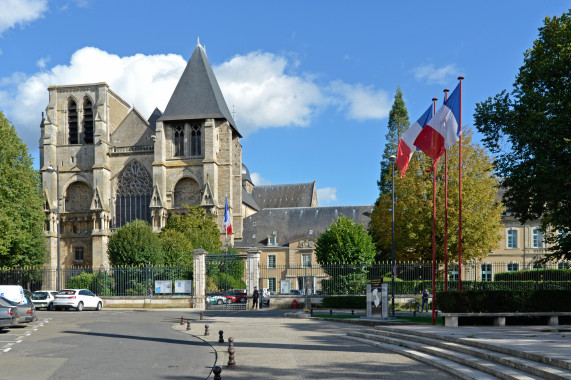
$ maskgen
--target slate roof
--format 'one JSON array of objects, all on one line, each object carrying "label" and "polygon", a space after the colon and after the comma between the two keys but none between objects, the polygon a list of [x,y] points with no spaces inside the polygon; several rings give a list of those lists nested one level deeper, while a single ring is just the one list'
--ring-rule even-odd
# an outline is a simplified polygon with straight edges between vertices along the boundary
[{"label": "slate roof", "polygon": [[374,206],[343,206],[321,207],[277,208],[264,209],[244,219],[243,224],[243,240],[234,242],[237,248],[260,247],[267,247],[267,237],[276,233],[278,246],[287,246],[290,242],[307,238],[317,239],[341,214],[352,219],[356,222],[368,228],[371,212]]},{"label": "slate roof", "polygon": [[242,202],[244,203],[253,209],[257,211],[260,211],[260,207],[254,199],[251,194],[246,191],[243,187],[242,192]]},{"label": "slate roof", "polygon": [[228,108],[203,47],[199,43],[194,50],[162,116],[158,121],[190,120],[211,118],[228,120],[240,137],[242,137],[238,131],[235,123]]},{"label": "slate roof", "polygon": [[299,207],[311,207],[315,188],[315,182],[310,183],[291,184],[279,185],[275,185],[255,186],[252,192],[253,197],[261,209],[272,208]]},{"label": "slate roof", "polygon": [[153,130],[153,131],[156,130],[156,124],[157,120],[164,114],[157,108],[155,108],[155,109],[149,118],[148,121],[149,124]]}]

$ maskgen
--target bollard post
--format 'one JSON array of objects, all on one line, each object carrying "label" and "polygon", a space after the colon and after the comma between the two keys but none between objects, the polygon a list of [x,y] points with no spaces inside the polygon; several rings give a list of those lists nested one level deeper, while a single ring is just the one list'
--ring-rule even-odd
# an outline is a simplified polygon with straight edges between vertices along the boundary
[{"label": "bollard post", "polygon": [[203,314],[201,311],[200,316],[200,320],[203,320]]},{"label": "bollard post", "polygon": [[229,348],[233,348],[234,347],[233,342],[234,344],[234,339],[233,337],[229,337],[228,340],[229,344]]},{"label": "bollard post", "polygon": [[181,316],[180,323],[180,325],[183,325],[184,323],[184,318],[185,317]]},{"label": "bollard post", "polygon": [[187,326],[186,330],[191,330],[190,320],[188,321],[187,322]]},{"label": "bollard post", "polygon": [[313,309],[310,309],[310,312],[312,318],[313,316]]},{"label": "bollard post", "polygon": [[207,336],[209,335],[209,325],[205,325],[205,331],[204,335]]},{"label": "bollard post", "polygon": [[235,349],[232,347],[228,349],[229,357],[228,366],[234,366],[236,365],[235,358],[234,353],[235,355]]},{"label": "bollard post", "polygon": [[332,309],[330,309],[330,315],[332,315]]},{"label": "bollard post", "polygon": [[217,366],[215,366],[212,371],[213,371],[214,375],[214,380],[221,380],[221,376],[220,375],[222,370],[221,367]]},{"label": "bollard post", "polygon": [[219,330],[219,338],[218,342],[220,343],[224,343],[223,332],[223,330]]},{"label": "bollard post", "polygon": [[352,310],[352,315],[354,315],[354,310]]}]

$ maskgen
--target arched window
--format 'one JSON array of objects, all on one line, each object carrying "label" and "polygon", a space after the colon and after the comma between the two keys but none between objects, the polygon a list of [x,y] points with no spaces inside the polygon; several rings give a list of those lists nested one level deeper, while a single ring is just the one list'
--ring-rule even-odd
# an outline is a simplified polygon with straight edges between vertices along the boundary
[{"label": "arched window", "polygon": [[119,178],[117,189],[115,207],[115,227],[120,227],[136,219],[144,220],[150,223],[151,219],[151,215],[149,207],[152,194],[152,180],[150,175],[144,167],[138,162],[134,161],[133,163],[124,169]]},{"label": "arched window", "polygon": [[71,98],[68,102],[68,144],[78,144],[79,141],[78,136],[78,120],[77,107],[75,102]]},{"label": "arched window", "polygon": [[178,208],[182,208],[184,204],[190,205],[191,206],[200,204],[201,198],[200,189],[198,183],[194,180],[190,178],[183,178],[177,182],[174,191],[174,207]]},{"label": "arched window", "polygon": [[180,157],[184,156],[184,125],[175,125],[174,128],[174,144],[175,152],[174,156]]},{"label": "arched window", "polygon": [[201,133],[200,128],[197,124],[192,126],[191,135],[191,156],[200,156],[201,154]]},{"label": "arched window", "polygon": [[86,183],[77,181],[68,186],[65,195],[65,212],[84,212],[90,210],[92,195],[92,190]]},{"label": "arched window", "polygon": [[93,130],[94,126],[93,121],[93,107],[91,101],[86,97],[83,104],[83,126],[84,144],[93,144],[93,137],[94,133]]}]

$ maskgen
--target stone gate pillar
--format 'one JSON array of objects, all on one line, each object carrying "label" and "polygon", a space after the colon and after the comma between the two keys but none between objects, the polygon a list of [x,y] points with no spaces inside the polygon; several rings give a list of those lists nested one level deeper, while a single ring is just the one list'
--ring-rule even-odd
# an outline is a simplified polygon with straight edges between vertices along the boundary
[{"label": "stone gate pillar", "polygon": [[[260,250],[253,247],[245,251],[247,252],[246,269],[246,275],[247,295],[250,300],[253,294],[254,286],[258,286],[259,283],[260,271],[259,265],[260,261]],[[258,290],[261,291],[261,289]]]},{"label": "stone gate pillar", "polygon": [[194,286],[194,295],[193,299],[194,307],[201,310],[204,310],[206,305],[205,301],[206,277],[206,268],[205,261],[207,252],[202,249],[197,249],[192,252],[194,260],[193,278]]}]

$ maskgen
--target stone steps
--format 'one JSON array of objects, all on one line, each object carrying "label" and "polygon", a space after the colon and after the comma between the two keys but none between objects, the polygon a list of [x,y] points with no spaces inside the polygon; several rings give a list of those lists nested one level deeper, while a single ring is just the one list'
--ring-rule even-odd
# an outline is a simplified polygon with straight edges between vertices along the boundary
[{"label": "stone steps", "polygon": [[364,329],[348,333],[346,338],[391,350],[412,358],[435,366],[464,379],[481,379],[485,378],[514,379],[571,379],[571,371],[567,367],[570,362],[548,358],[544,358],[539,355],[471,340],[433,334],[417,331],[411,331],[399,328],[379,326],[373,329]]}]

